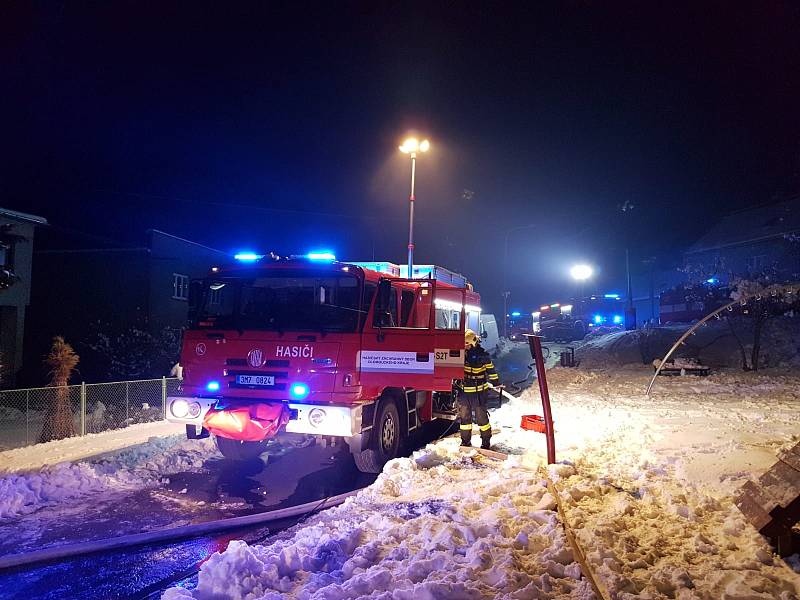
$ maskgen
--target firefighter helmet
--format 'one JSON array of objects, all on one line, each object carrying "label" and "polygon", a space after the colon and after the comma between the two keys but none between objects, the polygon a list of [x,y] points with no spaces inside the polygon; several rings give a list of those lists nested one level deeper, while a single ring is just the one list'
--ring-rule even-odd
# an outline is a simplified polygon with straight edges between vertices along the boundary
[{"label": "firefighter helmet", "polygon": [[467,348],[473,347],[477,344],[479,340],[478,336],[475,332],[470,329],[465,329],[465,344]]}]

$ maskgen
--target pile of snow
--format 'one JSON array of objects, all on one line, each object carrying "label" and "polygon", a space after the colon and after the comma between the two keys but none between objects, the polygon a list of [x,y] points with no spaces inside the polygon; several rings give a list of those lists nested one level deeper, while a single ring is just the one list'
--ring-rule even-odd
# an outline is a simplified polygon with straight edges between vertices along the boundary
[{"label": "pile of snow", "polygon": [[519,348],[523,345],[528,345],[524,342],[514,341],[501,337],[498,343],[492,353],[495,358],[502,358],[514,349]]},{"label": "pile of snow", "polygon": [[188,470],[199,470],[208,458],[217,454],[212,440],[186,440],[183,436],[153,437],[144,444],[135,445],[91,461],[81,462],[65,462],[46,466],[36,472],[12,473],[0,477],[0,520],[9,519],[34,512],[44,507],[102,492],[139,489],[155,484],[165,475]]},{"label": "pile of snow", "polygon": [[75,461],[100,454],[143,443],[154,437],[185,436],[183,425],[162,421],[153,423],[137,424],[121,429],[83,436],[79,436],[8,450],[0,451],[0,474],[36,470],[46,465],[51,465],[67,461]]},{"label": "pile of snow", "polygon": [[[576,350],[576,356],[582,369],[611,369],[623,366],[649,364],[655,359],[662,358],[675,342],[690,328],[692,324],[673,324],[666,326],[630,331],[621,331],[588,337]],[[752,322],[737,317],[734,327],[735,333],[725,320],[711,320],[699,328],[676,352],[677,356],[697,358],[705,365],[718,368],[742,368],[740,340],[747,354],[751,352],[753,339]],[[765,323],[762,338],[761,367],[783,367],[800,366],[800,319],[792,315],[768,319]]]},{"label": "pile of snow", "polygon": [[[797,598],[800,581],[784,562],[774,555],[764,538],[748,524],[733,503],[732,495],[747,479],[755,479],[775,462],[778,449],[795,443],[800,426],[800,378],[786,373],[720,373],[703,378],[688,377],[659,380],[650,399],[643,394],[652,369],[640,368],[593,374],[574,369],[555,369],[548,372],[553,404],[558,458],[570,462],[553,472],[567,517],[587,555],[592,569],[615,598]],[[518,404],[517,413],[539,407],[538,394],[529,390]],[[493,416],[511,425],[516,418],[513,406],[504,407]],[[522,434],[514,433],[509,443],[524,445]]]},{"label": "pile of snow", "polygon": [[327,511],[267,546],[252,546],[233,541],[225,552],[215,554],[203,565],[196,590],[174,588],[167,591],[163,598],[256,598],[272,600],[289,597],[301,599],[392,598],[404,599],[443,598],[572,598],[588,600],[594,596],[567,542],[545,482],[535,471],[457,451],[457,441],[451,438],[411,456],[390,461],[375,483],[341,506]]},{"label": "pile of snow", "polygon": [[[745,480],[757,477],[773,463],[778,448],[795,443],[800,426],[800,378],[786,373],[722,373],[703,378],[677,378],[660,381],[651,398],[643,395],[652,367],[596,372],[559,368],[549,371],[559,464],[549,470],[571,527],[601,585],[617,600],[643,598],[789,600],[800,596],[800,579],[734,507],[730,494]],[[456,452],[457,439],[445,439],[408,459],[391,461],[374,485],[340,507],[325,512],[264,547],[233,541],[225,552],[215,554],[203,565],[196,590],[172,588],[164,598],[413,598],[594,598],[591,589],[575,562],[552,498],[537,468],[544,463],[545,437],[518,428],[522,414],[542,414],[537,390],[531,390],[491,414],[497,448],[512,454],[504,464]]]}]

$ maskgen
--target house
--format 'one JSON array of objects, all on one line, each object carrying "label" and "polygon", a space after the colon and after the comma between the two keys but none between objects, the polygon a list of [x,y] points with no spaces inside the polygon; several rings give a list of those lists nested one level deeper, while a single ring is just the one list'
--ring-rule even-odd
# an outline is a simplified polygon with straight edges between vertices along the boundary
[{"label": "house", "polygon": [[0,207],[0,367],[2,368],[0,380],[5,385],[13,383],[22,365],[23,346],[26,318],[26,310],[30,302],[34,229],[38,226],[48,225],[45,218]]},{"label": "house", "polygon": [[685,268],[696,279],[713,279],[715,283],[725,283],[738,278],[753,278],[767,276],[774,281],[797,281],[800,277],[800,196],[768,205],[736,212],[726,216],[706,232],[684,255]]},{"label": "house", "polygon": [[[42,382],[41,359],[54,335],[62,335],[74,346],[81,358],[79,368],[82,379],[89,381],[109,381],[109,368],[94,353],[91,340],[98,332],[113,340],[117,336],[136,329],[157,336],[166,329],[179,330],[187,323],[189,286],[191,279],[205,276],[212,265],[228,261],[229,256],[218,250],[159,230],[147,230],[143,245],[124,246],[91,236],[59,236],[47,241],[47,248],[37,250],[31,304],[29,334],[26,339],[26,379],[29,383]],[[158,372],[148,376],[159,376],[166,373]]]}]

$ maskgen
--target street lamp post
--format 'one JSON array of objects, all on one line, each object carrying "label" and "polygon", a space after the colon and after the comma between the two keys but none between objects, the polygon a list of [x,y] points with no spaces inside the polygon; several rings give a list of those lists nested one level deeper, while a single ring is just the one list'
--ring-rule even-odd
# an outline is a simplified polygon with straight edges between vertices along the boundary
[{"label": "street lamp post", "polygon": [[405,154],[409,154],[411,159],[411,182],[409,200],[409,224],[408,247],[408,279],[413,278],[414,225],[415,180],[416,160],[418,152],[427,152],[431,146],[427,139],[420,142],[415,138],[408,138],[398,149]]}]

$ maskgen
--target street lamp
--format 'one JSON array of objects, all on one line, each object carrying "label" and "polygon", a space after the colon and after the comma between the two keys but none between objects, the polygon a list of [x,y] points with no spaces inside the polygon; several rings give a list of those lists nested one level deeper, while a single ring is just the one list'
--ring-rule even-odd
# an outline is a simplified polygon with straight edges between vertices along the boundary
[{"label": "street lamp", "polygon": [[583,286],[585,281],[593,275],[593,270],[591,266],[584,264],[576,264],[570,270],[570,274],[578,283],[579,288],[578,301],[580,306],[584,292]]},{"label": "street lamp", "polygon": [[574,266],[570,269],[570,273],[573,278],[578,281],[583,281],[591,277],[593,273],[593,269],[589,265],[583,264],[579,264]]},{"label": "street lamp", "polygon": [[414,248],[413,237],[414,215],[415,187],[415,178],[416,158],[418,152],[427,152],[430,147],[430,143],[427,139],[420,141],[412,137],[405,140],[399,148],[402,153],[410,155],[411,161],[411,183],[409,199],[409,228],[408,251],[408,279],[413,278],[413,252]]}]

